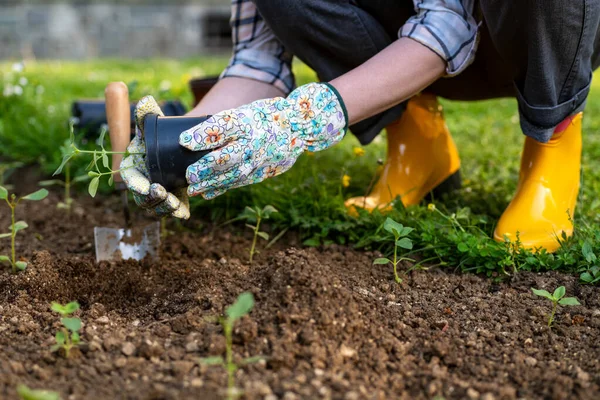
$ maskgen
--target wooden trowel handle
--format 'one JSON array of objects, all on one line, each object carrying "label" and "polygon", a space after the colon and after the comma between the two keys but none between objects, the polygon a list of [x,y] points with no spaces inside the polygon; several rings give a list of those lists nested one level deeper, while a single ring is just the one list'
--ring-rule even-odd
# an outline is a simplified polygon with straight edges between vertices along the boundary
[{"label": "wooden trowel handle", "polygon": [[[131,130],[130,125],[131,117],[130,112],[129,95],[127,85],[123,82],[111,82],[106,86],[105,93],[106,114],[108,125],[112,151],[125,152],[130,142],[130,134]],[[118,170],[123,156],[120,154],[112,154],[112,170]],[[121,174],[114,174],[114,182],[122,182]]]}]

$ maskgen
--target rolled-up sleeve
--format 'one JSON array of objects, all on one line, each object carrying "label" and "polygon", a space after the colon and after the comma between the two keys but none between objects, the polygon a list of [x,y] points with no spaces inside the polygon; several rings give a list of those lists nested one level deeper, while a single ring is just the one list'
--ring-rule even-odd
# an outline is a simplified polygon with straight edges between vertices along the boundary
[{"label": "rolled-up sleeve", "polygon": [[474,59],[478,43],[478,24],[473,16],[474,6],[474,0],[414,0],[416,15],[410,18],[399,31],[399,36],[411,38],[427,47],[439,55],[446,63],[446,71],[449,76],[453,76],[462,72]]},{"label": "rolled-up sleeve", "polygon": [[294,88],[295,82],[291,67],[292,55],[288,53],[262,18],[254,3],[250,0],[232,0],[232,9],[231,20],[233,47],[233,55],[228,65],[220,77],[241,77],[260,81],[271,84],[287,94]]}]

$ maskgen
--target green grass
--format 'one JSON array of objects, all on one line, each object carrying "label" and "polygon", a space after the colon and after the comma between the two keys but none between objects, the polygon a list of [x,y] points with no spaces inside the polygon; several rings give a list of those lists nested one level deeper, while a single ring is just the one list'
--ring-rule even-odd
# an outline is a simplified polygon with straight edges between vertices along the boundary
[{"label": "green grass", "polygon": [[[405,225],[416,228],[411,236],[419,257],[426,261],[425,265],[439,265],[501,277],[519,270],[537,270],[558,269],[571,272],[586,272],[596,264],[593,251],[600,243],[598,217],[600,182],[600,136],[600,84],[594,84],[584,120],[583,186],[576,212],[576,233],[556,254],[513,252],[490,238],[495,222],[510,200],[516,186],[523,136],[520,132],[515,100],[507,99],[471,103],[443,101],[447,122],[461,153],[464,188],[445,199],[436,199],[435,204],[444,215],[430,211],[424,206],[394,209],[390,216]],[[180,98],[189,105],[192,99],[187,87],[188,78],[219,74],[226,62],[225,57],[179,61],[158,60],[138,61],[111,60],[84,62],[45,62],[28,64],[22,74],[11,73],[11,63],[0,64],[5,84],[25,76],[29,81],[22,96],[0,97],[0,160],[40,164],[45,172],[51,173],[60,161],[59,147],[68,136],[67,124],[71,102],[78,98],[101,98],[106,83],[112,80],[138,81],[132,97],[153,94],[160,99]],[[382,136],[365,148],[366,156],[356,157],[352,149],[360,144],[349,134],[342,144],[331,150],[300,157],[296,166],[288,173],[254,186],[233,190],[211,202],[193,199],[195,217],[224,222],[239,215],[246,205],[272,205],[280,211],[271,223],[274,233],[286,228],[298,231],[307,245],[335,243],[350,244],[360,248],[377,248],[388,252],[381,227],[385,216],[363,213],[357,218],[349,217],[342,204],[345,198],[364,194],[377,168],[377,160],[385,158],[385,140]],[[299,84],[314,80],[314,73],[302,64],[295,64]],[[344,173],[351,177],[350,187],[341,186]],[[42,94],[35,94],[38,85],[45,87]]]}]

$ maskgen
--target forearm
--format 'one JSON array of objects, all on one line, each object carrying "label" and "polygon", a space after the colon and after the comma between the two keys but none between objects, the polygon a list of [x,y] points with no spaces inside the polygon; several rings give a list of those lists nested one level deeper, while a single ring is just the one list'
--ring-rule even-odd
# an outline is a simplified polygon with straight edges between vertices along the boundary
[{"label": "forearm", "polygon": [[235,77],[225,77],[217,82],[213,88],[206,94],[197,106],[187,114],[191,116],[210,115],[229,109],[238,107],[254,101],[260,99],[284,96],[284,93],[274,86],[270,84],[250,79]]},{"label": "forearm", "polygon": [[350,125],[377,114],[413,96],[444,75],[446,63],[437,54],[419,43],[408,38],[401,38],[360,66],[330,82],[339,92],[346,106]]}]

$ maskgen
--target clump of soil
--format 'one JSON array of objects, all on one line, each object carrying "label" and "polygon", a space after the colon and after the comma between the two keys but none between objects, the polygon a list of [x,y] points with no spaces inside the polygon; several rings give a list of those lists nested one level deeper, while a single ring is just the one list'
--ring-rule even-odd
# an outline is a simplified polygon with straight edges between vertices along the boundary
[{"label": "clump of soil", "polygon": [[[355,251],[347,247],[301,248],[293,238],[284,238],[276,247],[260,254],[251,266],[247,261],[250,238],[242,227],[196,231],[179,230],[164,240],[160,263],[126,261],[95,263],[93,248],[93,226],[119,226],[121,219],[117,200],[83,200],[68,217],[55,207],[56,195],[39,203],[24,203],[20,214],[31,226],[19,234],[18,250],[30,263],[26,271],[14,276],[5,268],[0,274],[0,398],[16,398],[15,387],[20,384],[59,391],[64,399],[222,399],[227,376],[220,367],[199,366],[198,358],[223,354],[225,345],[221,327],[209,317],[220,315],[244,290],[254,293],[257,307],[235,327],[234,351],[239,358],[262,354],[266,361],[242,368],[235,378],[247,399],[436,399],[596,399],[600,397],[600,298],[597,287],[581,286],[575,277],[554,273],[540,274],[522,273],[508,283],[497,283],[472,275],[457,275],[440,270],[420,271],[409,274],[400,285],[394,283],[391,268],[371,265],[379,254]],[[81,305],[83,346],[68,360],[50,351],[59,318],[48,309],[51,301],[67,302],[76,299]],[[563,284],[583,305],[561,309],[551,330],[545,325],[551,305],[531,293],[530,287],[552,289]],[[5,211],[0,214],[0,227],[9,224]],[[0,255],[8,251],[8,241],[1,240]]]}]

